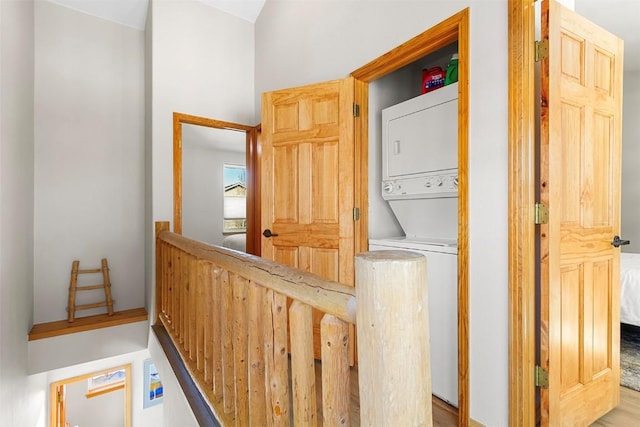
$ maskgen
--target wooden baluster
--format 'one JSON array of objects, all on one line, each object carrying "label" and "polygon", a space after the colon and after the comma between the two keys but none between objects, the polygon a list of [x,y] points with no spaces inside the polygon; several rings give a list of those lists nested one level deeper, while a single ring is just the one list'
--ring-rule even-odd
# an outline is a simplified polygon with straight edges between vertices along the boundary
[{"label": "wooden baluster", "polygon": [[185,361],[188,363],[190,359],[189,354],[189,346],[190,332],[189,328],[190,324],[190,306],[191,293],[190,270],[190,260],[191,256],[187,253],[183,253],[182,258],[183,275],[182,278],[184,284],[183,289],[182,311],[183,315],[183,346]]},{"label": "wooden baluster", "polygon": [[156,272],[156,280],[160,282],[161,296],[156,295],[156,301],[159,301],[159,306],[155,315],[157,323],[159,314],[162,314],[168,319],[167,304],[168,289],[167,274],[169,268],[167,252],[168,252],[166,243],[160,241],[156,249],[160,251],[160,257],[161,267],[159,272]]},{"label": "wooden baluster", "polygon": [[233,296],[229,281],[229,273],[225,270],[222,274],[222,282],[221,291],[222,291],[220,319],[221,327],[222,363],[223,393],[224,411],[226,414],[235,412],[235,386],[234,369],[233,346],[233,325],[232,316]]},{"label": "wooden baluster", "polygon": [[205,364],[205,324],[209,315],[208,299],[205,291],[211,286],[210,279],[210,270],[206,261],[197,260],[197,277],[196,318],[196,369],[202,375],[206,383]]},{"label": "wooden baluster", "polygon": [[165,273],[165,279],[167,282],[167,297],[166,301],[167,307],[167,316],[171,322],[169,327],[172,333],[173,333],[175,326],[175,313],[173,308],[175,307],[174,301],[175,297],[175,293],[173,290],[175,284],[174,279],[175,265],[175,261],[174,256],[175,248],[168,244],[164,244],[167,254],[167,269]]},{"label": "wooden baluster", "polygon": [[291,355],[294,420],[294,426],[317,426],[317,413],[313,341],[312,307],[295,300],[291,305],[289,310],[290,318],[289,325],[291,337]]},{"label": "wooden baluster", "polygon": [[182,252],[176,248],[174,252],[174,261],[175,265],[173,285],[175,293],[174,305],[175,313],[175,327],[174,331],[177,339],[176,346],[181,352],[183,340],[182,329],[183,320],[182,315],[182,296],[183,292],[182,273]]},{"label": "wooden baluster", "polygon": [[189,281],[189,254],[183,252],[182,257],[182,295],[181,308],[180,310],[182,314],[182,349],[186,359],[189,359],[189,300],[191,297],[191,289]]},{"label": "wooden baluster", "polygon": [[222,336],[222,315],[223,309],[222,294],[222,278],[223,270],[215,266],[213,272],[214,276],[212,292],[213,309],[212,316],[212,351],[211,356],[212,360],[213,390],[214,395],[217,400],[222,399],[224,394],[223,389],[223,379]]},{"label": "wooden baluster", "polygon": [[213,390],[213,362],[212,358],[213,342],[213,316],[215,312],[213,297],[213,288],[215,284],[214,267],[210,262],[203,262],[202,279],[204,285],[202,289],[202,317],[203,337],[202,352],[203,364],[204,380],[210,390]]},{"label": "wooden baluster", "polygon": [[234,363],[236,398],[236,407],[235,418],[236,426],[249,426],[248,373],[247,363],[248,357],[248,327],[247,314],[248,292],[248,280],[235,274],[230,274],[231,287],[233,291],[233,309]]},{"label": "wooden baluster", "polygon": [[263,425],[266,417],[265,384],[264,354],[263,315],[263,299],[264,291],[262,287],[254,283],[250,283],[248,304],[249,310],[249,352],[248,356],[249,364],[249,410],[250,408],[249,421],[249,425]]},{"label": "wooden baluster", "polygon": [[176,303],[177,293],[175,289],[176,285],[176,248],[172,246],[169,246],[169,262],[170,264],[168,272],[168,285],[169,289],[168,296],[168,307],[169,317],[171,321],[171,325],[170,327],[173,334],[175,334],[175,323],[177,318],[176,311]]},{"label": "wooden baluster", "polygon": [[267,290],[264,303],[264,322],[263,320],[265,347],[265,365],[267,416],[266,426],[288,426],[290,422],[289,399],[289,367],[287,347],[287,312],[286,308],[287,300],[285,296],[271,290]]},{"label": "wooden baluster", "polygon": [[349,324],[331,315],[324,315],[321,324],[321,340],[323,411],[323,427],[346,427],[351,425],[350,414],[350,396],[349,347]]},{"label": "wooden baluster", "polygon": [[193,256],[189,256],[189,275],[188,280],[189,298],[187,302],[188,312],[188,333],[189,339],[188,352],[190,361],[195,362],[197,355],[197,320],[198,292],[198,265],[197,258]]},{"label": "wooden baluster", "polygon": [[370,426],[411,425],[432,426],[432,415],[429,336],[428,321],[428,304],[426,280],[426,259],[423,255],[406,251],[374,251],[361,253],[356,256],[357,329],[361,425]]},{"label": "wooden baluster", "polygon": [[181,346],[180,351],[184,356],[188,343],[188,337],[186,333],[186,323],[187,313],[185,300],[188,294],[187,285],[188,287],[188,273],[186,259],[187,254],[180,251],[179,256],[179,281],[180,299],[179,303],[180,305],[180,342]]}]

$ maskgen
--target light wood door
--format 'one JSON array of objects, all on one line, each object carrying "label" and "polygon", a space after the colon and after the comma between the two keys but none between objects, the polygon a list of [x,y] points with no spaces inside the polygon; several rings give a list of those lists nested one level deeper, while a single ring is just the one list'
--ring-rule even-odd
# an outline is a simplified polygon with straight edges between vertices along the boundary
[{"label": "light wood door", "polygon": [[619,249],[610,244],[620,230],[621,101],[623,45],[620,40],[571,11],[550,0],[544,0],[542,12],[543,39],[549,39],[549,54],[542,64],[542,81],[540,193],[542,202],[548,206],[548,224],[540,226],[541,258],[541,363],[549,372],[549,387],[541,389],[542,425],[587,426],[619,403]]},{"label": "light wood door", "polygon": [[[270,259],[345,284],[354,285],[354,117],[353,112],[354,78],[339,80],[265,93],[262,98],[262,146],[261,181],[262,229],[271,231],[272,237],[262,237],[262,257]],[[317,358],[320,354],[319,330],[322,313],[314,311],[314,351]]]}]

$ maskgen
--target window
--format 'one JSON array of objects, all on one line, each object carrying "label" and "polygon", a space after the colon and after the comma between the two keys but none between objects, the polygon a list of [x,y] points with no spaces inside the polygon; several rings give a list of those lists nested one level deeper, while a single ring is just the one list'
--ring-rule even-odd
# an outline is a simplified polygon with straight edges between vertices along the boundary
[{"label": "window", "polygon": [[236,165],[224,164],[224,195],[223,199],[224,213],[223,233],[238,233],[246,231],[246,191],[247,187],[246,170],[246,166]]},{"label": "window", "polygon": [[126,373],[124,368],[118,370],[105,372],[99,375],[91,377],[87,379],[87,397],[92,397],[123,388],[125,385]]}]

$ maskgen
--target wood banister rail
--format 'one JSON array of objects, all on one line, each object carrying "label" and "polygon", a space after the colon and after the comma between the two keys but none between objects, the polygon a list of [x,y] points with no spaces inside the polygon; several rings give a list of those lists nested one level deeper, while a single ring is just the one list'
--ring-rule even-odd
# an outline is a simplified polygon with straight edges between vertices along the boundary
[{"label": "wood banister rail", "polygon": [[[361,424],[351,411],[349,332],[358,319],[366,327],[358,328],[360,374],[360,397],[362,425],[413,425],[419,419],[421,425],[431,425],[431,402],[425,273],[425,259],[409,252],[401,252],[389,257],[373,251],[356,256],[356,280],[359,302],[356,314],[356,289],[250,255],[193,241],[168,231],[168,223],[156,223],[156,326],[165,330],[184,365],[221,425],[347,426]],[[316,390],[317,363],[314,359],[312,308],[326,312],[321,322],[321,358],[322,392]]]},{"label": "wood banister rail", "polygon": [[259,283],[263,286],[272,289],[289,297],[309,305],[325,313],[333,315],[349,323],[356,323],[355,291],[353,287],[320,278],[312,274],[291,268],[256,256],[198,242],[167,231],[163,231],[158,234],[158,239],[200,260],[214,262],[220,267],[235,274],[239,274],[251,281]]}]

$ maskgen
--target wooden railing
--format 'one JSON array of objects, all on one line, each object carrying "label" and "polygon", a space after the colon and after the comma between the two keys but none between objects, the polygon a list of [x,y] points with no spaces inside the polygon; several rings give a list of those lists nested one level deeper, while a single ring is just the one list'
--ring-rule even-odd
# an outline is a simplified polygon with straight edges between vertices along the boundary
[{"label": "wooden railing", "polygon": [[[359,321],[364,324],[358,329],[360,385],[360,418],[363,425],[431,425],[431,397],[427,321],[424,259],[407,263],[405,254],[385,261],[379,254],[356,259],[356,287],[367,289],[359,303],[362,308],[357,314],[355,288],[334,282],[254,256],[194,241],[168,231],[168,223],[156,223],[156,320],[164,326],[200,391],[206,398],[220,423],[225,426],[284,425],[306,426],[310,425],[343,426],[351,425],[350,404],[349,327]],[[321,325],[321,373],[322,381],[321,412],[317,408],[315,363],[313,348],[312,307],[325,313]],[[407,286],[400,292],[391,291],[385,282],[407,279],[421,282],[422,286]],[[398,328],[391,322],[401,322],[405,327]],[[394,267],[399,263],[404,267],[400,271]],[[287,310],[287,298],[292,301]],[[383,366],[391,361],[395,366]]]}]

